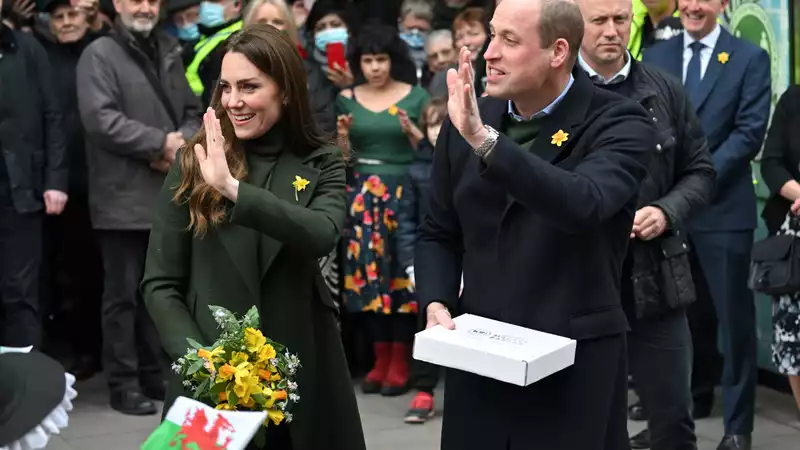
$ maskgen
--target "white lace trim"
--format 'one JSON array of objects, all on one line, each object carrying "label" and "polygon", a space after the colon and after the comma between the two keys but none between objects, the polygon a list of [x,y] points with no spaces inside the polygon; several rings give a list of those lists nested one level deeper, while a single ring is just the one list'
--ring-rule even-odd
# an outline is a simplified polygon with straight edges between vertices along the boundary
[{"label": "white lace trim", "polygon": [[69,419],[68,414],[73,410],[72,400],[76,398],[77,392],[73,387],[76,380],[74,376],[68,373],[65,373],[66,388],[64,397],[59,405],[37,426],[19,440],[5,447],[0,447],[0,450],[32,450],[43,449],[47,444],[51,436],[60,434],[60,431],[68,426]]}]

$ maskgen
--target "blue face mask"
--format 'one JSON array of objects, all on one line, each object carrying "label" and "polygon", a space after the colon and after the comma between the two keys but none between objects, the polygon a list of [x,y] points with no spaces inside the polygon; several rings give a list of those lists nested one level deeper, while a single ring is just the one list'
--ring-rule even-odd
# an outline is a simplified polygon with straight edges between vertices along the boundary
[{"label": "blue face mask", "polygon": [[202,2],[201,4],[199,18],[201,24],[206,27],[212,28],[221,25],[225,23],[224,12],[224,7],[219,4],[208,2]]},{"label": "blue face mask", "polygon": [[427,39],[427,34],[417,29],[413,29],[400,33],[400,38],[404,40],[408,46],[412,49],[420,49],[424,48],[426,37]]},{"label": "blue face mask", "polygon": [[199,29],[197,24],[190,24],[183,27],[176,28],[177,32],[177,38],[183,41],[193,41],[199,38],[200,34]]},{"label": "blue face mask", "polygon": [[338,28],[330,28],[316,33],[314,40],[315,40],[315,47],[321,52],[326,53],[327,45],[333,43],[343,43],[346,47],[348,39],[348,33],[346,28],[342,27]]}]

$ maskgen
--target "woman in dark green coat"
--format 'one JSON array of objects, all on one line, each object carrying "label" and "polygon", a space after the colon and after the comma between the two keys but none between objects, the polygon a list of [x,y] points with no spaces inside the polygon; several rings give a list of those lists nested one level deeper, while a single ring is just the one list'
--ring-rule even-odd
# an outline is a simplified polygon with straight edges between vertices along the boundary
[{"label": "woman in dark green coat", "polygon": [[[274,450],[365,450],[360,418],[335,318],[336,309],[320,275],[317,259],[328,255],[337,242],[345,215],[345,162],[340,150],[327,144],[313,125],[302,62],[290,40],[269,26],[255,26],[234,34],[226,41],[220,81],[204,121],[204,128],[184,146],[168,175],[156,206],[142,288],[147,307],[158,329],[165,350],[174,361],[187,353],[187,337],[210,346],[220,332],[207,306],[220,305],[241,316],[253,305],[258,306],[263,333],[298,354],[303,367],[297,373],[300,398],[290,423],[272,427],[256,436],[250,447]],[[165,411],[182,391],[179,378],[170,381]]]}]

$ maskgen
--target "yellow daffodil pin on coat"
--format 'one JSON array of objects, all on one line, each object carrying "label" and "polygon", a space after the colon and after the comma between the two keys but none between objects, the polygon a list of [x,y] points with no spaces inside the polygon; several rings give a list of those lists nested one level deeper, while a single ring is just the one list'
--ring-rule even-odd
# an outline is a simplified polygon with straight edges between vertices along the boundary
[{"label": "yellow daffodil pin on coat", "polygon": [[717,57],[718,61],[722,64],[724,64],[728,62],[729,58],[729,54],[726,52],[722,52],[717,55]]},{"label": "yellow daffodil pin on coat", "polygon": [[399,111],[397,106],[395,105],[391,105],[388,109],[388,113],[393,116],[397,114],[398,112]]},{"label": "yellow daffodil pin on coat", "polygon": [[305,189],[310,183],[309,181],[299,176],[296,176],[295,179],[292,184],[295,189],[295,197],[296,201],[299,201],[298,194],[301,191],[305,190]]},{"label": "yellow daffodil pin on coat", "polygon": [[568,139],[569,133],[566,133],[562,130],[558,130],[553,136],[552,134],[551,144],[553,144],[559,147],[561,147],[563,143],[567,141]]}]

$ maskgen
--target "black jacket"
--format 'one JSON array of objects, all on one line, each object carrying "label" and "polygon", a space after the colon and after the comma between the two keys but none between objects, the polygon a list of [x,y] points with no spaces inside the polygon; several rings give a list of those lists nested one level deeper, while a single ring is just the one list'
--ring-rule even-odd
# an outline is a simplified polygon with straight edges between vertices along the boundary
[{"label": "black jacket", "polygon": [[7,170],[0,177],[7,180],[15,208],[20,213],[29,213],[42,210],[44,206],[42,195],[45,190],[56,190],[67,192],[68,174],[63,126],[51,69],[46,53],[40,44],[30,35],[12,30],[4,25],[0,25],[0,121],[0,141],[3,163],[0,167]]},{"label": "black jacket", "polygon": [[771,194],[762,212],[762,216],[771,233],[775,233],[781,226],[792,203],[780,195],[780,190],[785,183],[792,180],[800,180],[800,86],[795,85],[788,88],[780,98],[775,109],[767,136],[761,159],[761,170],[762,176]]},{"label": "black jacket", "polygon": [[633,293],[637,318],[657,314],[667,309],[685,306],[696,299],[688,256],[689,247],[682,230],[687,219],[711,201],[716,177],[707,143],[699,121],[682,86],[677,80],[654,67],[632,61],[630,80],[634,86],[632,98],[649,111],[659,131],[653,146],[656,151],[641,189],[637,207],[655,206],[664,211],[670,227],[661,237],[648,241],[634,240],[631,244]]},{"label": "black jacket", "polygon": [[313,116],[322,132],[331,137],[335,137],[336,131],[336,112],[335,108],[336,98],[340,91],[327,77],[323,70],[322,66],[315,60],[313,54],[308,59],[304,60],[304,65],[306,70],[309,101]]},{"label": "black jacket", "polygon": [[70,196],[88,196],[88,176],[86,164],[85,139],[85,132],[81,122],[78,108],[76,71],[79,59],[84,49],[95,39],[105,34],[108,30],[99,33],[89,30],[80,41],[72,43],[59,43],[50,31],[49,26],[40,26],[35,29],[35,36],[46,51],[53,74],[53,81],[63,119],[63,126],[66,139],[68,168],[70,173],[69,182]]},{"label": "black jacket", "polygon": [[[522,148],[502,133],[487,162],[481,160],[448,120],[443,125],[435,150],[430,206],[416,250],[415,271],[421,312],[434,301],[444,302],[458,314],[469,313],[581,341],[624,334],[629,328],[620,301],[620,280],[639,191],[651,159],[656,131],[649,113],[635,102],[599,89],[578,68],[573,86],[552,113],[543,119],[538,136],[530,149]],[[542,448],[570,450],[596,447],[596,442],[565,448],[560,444],[576,439],[537,421],[537,383],[522,389],[480,377],[462,377],[455,371],[448,373],[447,424],[442,433],[443,450],[483,448],[522,448],[534,441]],[[489,97],[478,100],[483,123],[499,130],[509,102]],[[575,388],[568,376],[550,385],[562,392]],[[550,139],[561,130],[569,137],[559,148]],[[481,414],[474,414],[475,392],[481,392]],[[464,275],[464,291],[458,298],[462,268]],[[598,392],[614,388],[605,384],[597,386]],[[481,433],[463,433],[473,428]],[[570,416],[554,420],[570,421]]]}]

